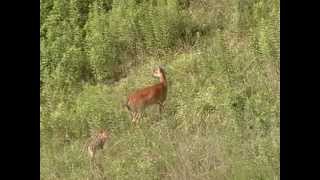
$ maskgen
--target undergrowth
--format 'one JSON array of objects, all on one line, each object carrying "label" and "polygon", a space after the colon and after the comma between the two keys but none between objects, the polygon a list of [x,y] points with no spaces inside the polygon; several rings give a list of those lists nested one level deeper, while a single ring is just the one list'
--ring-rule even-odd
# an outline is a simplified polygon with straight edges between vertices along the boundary
[{"label": "undergrowth", "polygon": [[[218,179],[279,179],[280,171],[279,159],[280,155],[279,132],[280,127],[279,48],[279,0],[206,0],[152,1],[142,0],[118,1],[82,0],[78,1],[45,0],[41,2],[41,90],[40,99],[41,160],[40,179]],[[136,89],[158,82],[152,75],[152,69],[161,64],[165,69],[168,81],[168,95],[165,104],[164,114],[160,118],[157,107],[152,106],[147,109],[139,127],[132,126],[129,114],[122,106],[128,94]],[[99,128],[107,128],[112,134],[103,151],[98,154],[98,159],[101,169],[90,169],[89,157],[81,150],[90,133]]]}]

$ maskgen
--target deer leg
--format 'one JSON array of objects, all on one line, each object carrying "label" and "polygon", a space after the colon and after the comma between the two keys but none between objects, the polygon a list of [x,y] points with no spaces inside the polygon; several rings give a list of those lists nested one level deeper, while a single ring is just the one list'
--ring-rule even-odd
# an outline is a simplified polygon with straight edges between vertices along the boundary
[{"label": "deer leg", "polygon": [[95,170],[95,160],[92,156],[90,159],[90,168],[92,172]]},{"label": "deer leg", "polygon": [[139,112],[135,112],[134,114],[134,118],[133,123],[137,124],[139,122],[141,115]]},{"label": "deer leg", "polygon": [[142,115],[141,111],[140,113],[138,113],[137,117],[138,121],[140,121],[142,116]]},{"label": "deer leg", "polygon": [[132,118],[132,122],[135,123],[136,119],[136,112],[132,112],[131,114]]},{"label": "deer leg", "polygon": [[130,112],[131,117],[131,121],[134,122],[134,112]]},{"label": "deer leg", "polygon": [[164,105],[161,103],[159,103],[159,115],[161,120],[161,115],[164,109]]}]

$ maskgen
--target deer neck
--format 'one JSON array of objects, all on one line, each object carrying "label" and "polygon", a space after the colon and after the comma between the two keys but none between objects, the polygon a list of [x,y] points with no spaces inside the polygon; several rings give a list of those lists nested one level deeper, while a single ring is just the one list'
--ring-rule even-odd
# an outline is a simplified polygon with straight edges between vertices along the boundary
[{"label": "deer neck", "polygon": [[160,77],[160,83],[164,85],[165,87],[167,84],[166,78],[164,74],[163,73]]}]

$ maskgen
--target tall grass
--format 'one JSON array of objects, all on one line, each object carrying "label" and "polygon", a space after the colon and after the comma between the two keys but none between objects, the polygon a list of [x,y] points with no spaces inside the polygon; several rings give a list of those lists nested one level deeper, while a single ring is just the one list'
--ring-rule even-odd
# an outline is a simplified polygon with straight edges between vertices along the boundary
[{"label": "tall grass", "polygon": [[[76,45],[61,56],[66,63],[51,69],[44,68],[43,74],[45,81],[41,89],[41,145],[40,149],[41,160],[40,179],[202,179],[279,179],[280,172],[279,161],[280,154],[279,133],[280,126],[279,77],[279,0],[234,0],[168,1],[169,5],[152,6],[151,1],[130,1],[124,2],[113,0],[111,10],[107,3],[102,6],[100,1],[93,1],[88,7],[93,14],[89,13],[87,23],[83,27],[87,33],[82,40],[87,46]],[[157,82],[151,75],[152,69],[159,64],[163,65],[168,77],[168,95],[163,116],[159,119],[158,109],[154,106],[147,109],[139,127],[132,126],[129,114],[122,106],[127,94],[138,88]],[[98,162],[103,169],[90,169],[89,157],[81,151],[88,134],[98,128],[107,128],[113,134],[98,158]],[[108,68],[124,68],[124,76],[111,83],[107,83],[103,80],[117,76]],[[44,49],[43,63],[58,63],[46,54],[57,52]],[[86,76],[97,80],[84,80]],[[119,64],[112,62],[124,62]]]}]

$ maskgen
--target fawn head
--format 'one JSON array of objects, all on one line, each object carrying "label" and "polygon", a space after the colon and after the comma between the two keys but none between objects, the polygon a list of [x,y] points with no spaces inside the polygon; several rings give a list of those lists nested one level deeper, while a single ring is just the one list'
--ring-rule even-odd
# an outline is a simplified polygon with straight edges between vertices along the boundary
[{"label": "fawn head", "polygon": [[109,135],[110,134],[106,131],[108,130],[102,129],[99,131],[99,137],[102,139],[107,139]]}]

